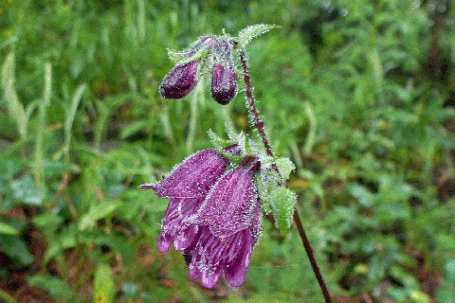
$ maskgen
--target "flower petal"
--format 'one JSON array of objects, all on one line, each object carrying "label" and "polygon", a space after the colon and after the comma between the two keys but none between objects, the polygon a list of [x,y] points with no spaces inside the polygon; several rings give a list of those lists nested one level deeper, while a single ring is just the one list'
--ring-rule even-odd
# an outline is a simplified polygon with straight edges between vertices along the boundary
[{"label": "flower petal", "polygon": [[199,198],[204,197],[216,181],[224,172],[228,164],[227,158],[225,158],[214,149],[210,149],[199,152],[183,161],[180,165],[176,166],[172,172],[165,178],[156,184],[142,185],[140,189],[147,189],[152,188],[156,195],[165,198]]},{"label": "flower petal", "polygon": [[174,240],[174,246],[176,250],[183,250],[190,246],[196,238],[198,231],[198,226],[196,225],[191,225],[193,226],[189,226],[182,230]]},{"label": "flower petal", "polygon": [[254,185],[254,177],[250,170],[243,167],[239,167],[220,178],[205,200],[197,215],[189,219],[189,221],[204,225],[210,225],[211,232],[216,236],[221,238],[225,238],[240,231],[249,227],[252,217],[257,198],[256,191]]},{"label": "flower petal", "polygon": [[189,246],[194,240],[197,234],[198,228],[197,226],[189,226],[184,223],[185,218],[194,214],[201,203],[201,200],[195,199],[186,199],[172,198],[165,213],[165,216],[162,222],[162,232],[158,240],[158,250],[161,252],[166,252],[174,240],[174,247],[178,250],[182,250]]},{"label": "flower petal", "polygon": [[158,250],[163,253],[168,251],[172,243],[173,239],[173,237],[169,235],[165,234],[162,233],[159,237],[158,240]]},{"label": "flower petal", "polygon": [[249,230],[244,230],[240,232],[238,237],[236,237],[237,243],[233,243],[231,247],[237,247],[236,251],[234,251],[235,257],[227,256],[232,258],[232,261],[226,263],[225,270],[224,270],[226,279],[229,284],[234,287],[240,287],[245,283],[245,279],[252,253],[253,246],[252,242],[252,238],[251,234]]}]

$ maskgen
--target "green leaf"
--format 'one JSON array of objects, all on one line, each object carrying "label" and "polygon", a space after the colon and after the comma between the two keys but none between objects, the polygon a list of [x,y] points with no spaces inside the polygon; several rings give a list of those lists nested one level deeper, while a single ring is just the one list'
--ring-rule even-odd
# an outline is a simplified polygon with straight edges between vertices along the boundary
[{"label": "green leaf", "polygon": [[14,235],[18,235],[19,233],[19,231],[13,227],[5,223],[1,222],[0,223],[0,234]]},{"label": "green leaf", "polygon": [[295,165],[294,164],[290,159],[286,157],[281,157],[283,158],[278,158],[275,162],[277,166],[281,176],[282,177],[286,180],[288,179],[291,172],[295,169]]},{"label": "green leaf", "polygon": [[28,284],[32,286],[37,286],[47,292],[51,294],[51,296],[63,302],[80,302],[80,301],[72,290],[66,282],[60,279],[50,275],[46,274],[47,275],[35,275],[27,279]]},{"label": "green leaf", "polygon": [[0,235],[0,246],[3,252],[9,256],[20,261],[21,264],[25,265],[29,265],[34,261],[34,257],[29,253],[26,243],[20,238],[15,236],[9,235]]},{"label": "green leaf", "polygon": [[139,121],[135,123],[134,123],[131,125],[130,125],[121,131],[120,136],[121,139],[125,139],[138,132],[146,126],[147,122],[145,121]]},{"label": "green leaf", "polygon": [[274,215],[276,225],[282,234],[286,234],[291,225],[294,211],[294,207],[297,199],[296,194],[287,188],[285,187],[276,187],[271,191],[269,199],[272,207],[272,211]]},{"label": "green leaf", "polygon": [[14,87],[15,77],[15,57],[14,52],[10,52],[7,56],[2,68],[1,74],[2,78],[1,81],[3,92],[3,97],[6,102],[9,114],[14,121],[16,122],[20,135],[22,139],[26,139],[27,133],[27,120],[24,108],[18,97]]},{"label": "green leaf", "polygon": [[64,220],[61,216],[50,213],[43,213],[33,218],[32,221],[38,228],[45,228],[47,227],[52,229],[56,229]]},{"label": "green leaf", "polygon": [[79,230],[83,230],[94,227],[97,220],[104,218],[108,216],[121,204],[113,200],[107,200],[107,201],[92,207],[90,209],[82,218],[79,223]]},{"label": "green leaf", "polygon": [[240,49],[250,42],[252,39],[269,31],[272,29],[279,28],[280,26],[264,24],[259,24],[255,25],[249,26],[239,32],[238,41],[238,48]]},{"label": "green leaf", "polygon": [[444,269],[444,279],[448,281],[450,283],[455,284],[455,259],[452,259],[445,264]]},{"label": "green leaf", "polygon": [[363,186],[359,184],[351,184],[353,185],[349,186],[349,190],[352,196],[358,200],[359,204],[363,206],[364,207],[368,208],[372,206],[374,202],[375,196],[370,192]]},{"label": "green leaf", "polygon": [[208,134],[216,150],[219,151],[234,144],[233,141],[229,140],[225,140],[216,135],[213,131],[209,129]]},{"label": "green leaf", "polygon": [[242,151],[244,151],[246,155],[253,156],[255,156],[251,148],[249,141],[248,135],[247,135],[242,132],[238,135],[238,140],[237,144],[238,144]]},{"label": "green leaf", "polygon": [[11,296],[6,292],[0,289],[0,299],[1,299],[3,300],[0,300],[0,301],[4,300],[7,303],[17,303],[17,301]]},{"label": "green leaf", "polygon": [[35,184],[35,183],[30,175],[26,175],[18,180],[13,181],[10,185],[13,192],[13,196],[16,201],[31,205],[41,205],[42,201],[43,195],[41,191]]},{"label": "green leaf", "polygon": [[139,289],[136,283],[130,282],[126,283],[125,282],[122,286],[122,291],[128,296],[133,298],[138,296],[139,294]]},{"label": "green leaf", "polygon": [[108,265],[102,263],[98,267],[95,274],[94,283],[94,303],[109,303],[114,302],[114,298],[116,289],[113,277],[112,270]]}]

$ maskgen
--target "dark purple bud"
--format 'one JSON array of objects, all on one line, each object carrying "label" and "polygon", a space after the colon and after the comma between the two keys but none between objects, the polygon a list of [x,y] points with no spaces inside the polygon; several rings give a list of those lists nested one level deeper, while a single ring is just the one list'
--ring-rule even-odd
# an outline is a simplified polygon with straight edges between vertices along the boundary
[{"label": "dark purple bud", "polygon": [[[201,60],[199,55],[198,59],[185,64],[177,64],[165,77],[160,86],[160,93],[164,98],[175,99],[179,99],[185,97],[196,86],[197,82],[196,76]],[[193,46],[185,50],[186,55],[186,59],[190,58],[200,51],[208,50],[214,44],[214,37],[208,36],[199,39]]]},{"label": "dark purple bud", "polygon": [[215,101],[222,105],[226,105],[233,99],[237,92],[236,74],[235,73],[232,64],[228,64],[224,67],[219,63],[214,63],[212,71],[212,81],[211,86],[212,96]]},{"label": "dark purple bud", "polygon": [[162,82],[160,86],[160,91],[161,95],[165,98],[174,99],[179,99],[184,97],[194,88],[197,83],[196,76],[197,70],[200,63],[200,59],[181,65],[176,65],[166,76]]}]

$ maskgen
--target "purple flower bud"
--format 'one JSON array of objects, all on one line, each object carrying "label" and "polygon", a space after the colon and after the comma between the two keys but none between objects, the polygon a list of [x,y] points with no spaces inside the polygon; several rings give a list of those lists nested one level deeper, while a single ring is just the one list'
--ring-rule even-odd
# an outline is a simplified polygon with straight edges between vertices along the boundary
[{"label": "purple flower bud", "polygon": [[236,74],[231,63],[229,63],[224,67],[219,63],[214,63],[212,71],[212,79],[211,86],[212,96],[215,101],[222,105],[226,105],[233,99],[237,92]]},{"label": "purple flower bud", "polygon": [[184,97],[194,88],[197,83],[196,76],[197,70],[200,63],[200,59],[181,65],[176,65],[166,76],[162,82],[160,86],[160,92],[163,98],[175,99],[179,99]]},{"label": "purple flower bud", "polygon": [[199,232],[199,236],[190,247],[187,248],[186,252],[190,257],[191,261],[189,265],[189,277],[195,280],[201,277],[201,282],[203,286],[210,289],[215,286],[224,270],[227,282],[234,287],[240,287],[245,283],[245,279],[252,253],[253,246],[251,233],[249,229],[245,229],[234,234],[226,238],[221,239],[213,235],[208,227],[202,227]]},{"label": "purple flower bud", "polygon": [[[197,59],[185,64],[177,64],[165,77],[160,86],[160,92],[163,98],[178,99],[185,97],[196,86],[197,82],[196,75],[202,59]],[[186,50],[188,52],[187,59],[194,55],[199,51],[209,49],[212,45],[214,41],[213,37],[208,36],[199,39],[194,46],[191,47]]]}]

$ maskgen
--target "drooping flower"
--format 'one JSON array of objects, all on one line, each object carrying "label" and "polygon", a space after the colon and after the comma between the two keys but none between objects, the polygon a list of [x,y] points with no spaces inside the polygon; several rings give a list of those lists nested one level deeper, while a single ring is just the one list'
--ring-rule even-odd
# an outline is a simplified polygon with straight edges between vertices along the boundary
[{"label": "drooping flower", "polygon": [[[196,56],[194,60],[184,64],[177,64],[165,77],[160,85],[160,93],[164,98],[173,99],[179,99],[184,97],[190,93],[197,84],[197,74],[200,67],[201,59]],[[187,58],[192,58],[197,53],[201,51],[208,51],[211,47],[214,40],[212,36],[202,38],[193,46],[184,51],[188,53]]]},{"label": "drooping flower", "polygon": [[260,205],[254,183],[254,176],[259,168],[259,163],[256,159],[246,158],[244,164],[223,176],[212,189],[197,214],[187,220],[199,226],[198,236],[194,237],[193,243],[184,251],[189,264],[189,274],[192,279],[201,278],[202,285],[207,288],[213,288],[216,284],[224,271],[227,282],[236,288],[244,284],[246,275],[251,257],[253,246],[257,240],[261,227],[261,220]]},{"label": "drooping flower", "polygon": [[[255,176],[261,163],[254,157],[246,157],[239,167],[225,173],[229,164],[229,160],[215,150],[209,149],[198,153],[190,157],[177,167],[165,178],[156,184],[142,185],[142,189],[152,188],[159,197],[171,198],[162,223],[162,232],[158,240],[158,248],[160,252],[167,252],[173,241],[175,249],[184,251],[184,256],[189,266],[189,274],[192,279],[201,278],[202,285],[207,288],[214,288],[224,271],[227,280],[233,287],[238,287],[244,284],[253,248],[259,236],[261,228],[261,221],[260,203],[254,181]],[[228,154],[240,156],[240,149],[236,144],[223,150]]]},{"label": "drooping flower", "polygon": [[[166,252],[174,241],[174,247],[178,250],[184,249],[191,244],[198,231],[199,226],[186,223],[187,218],[195,215],[210,189],[224,173],[228,165],[228,160],[214,149],[210,149],[199,152],[185,160],[178,166],[165,178],[155,184],[142,185],[140,189],[153,189],[156,195],[165,198],[171,198],[162,223],[162,232],[158,240],[158,248],[160,252]],[[237,146],[233,145],[225,149],[225,152],[232,155],[236,155],[240,152]]]}]

